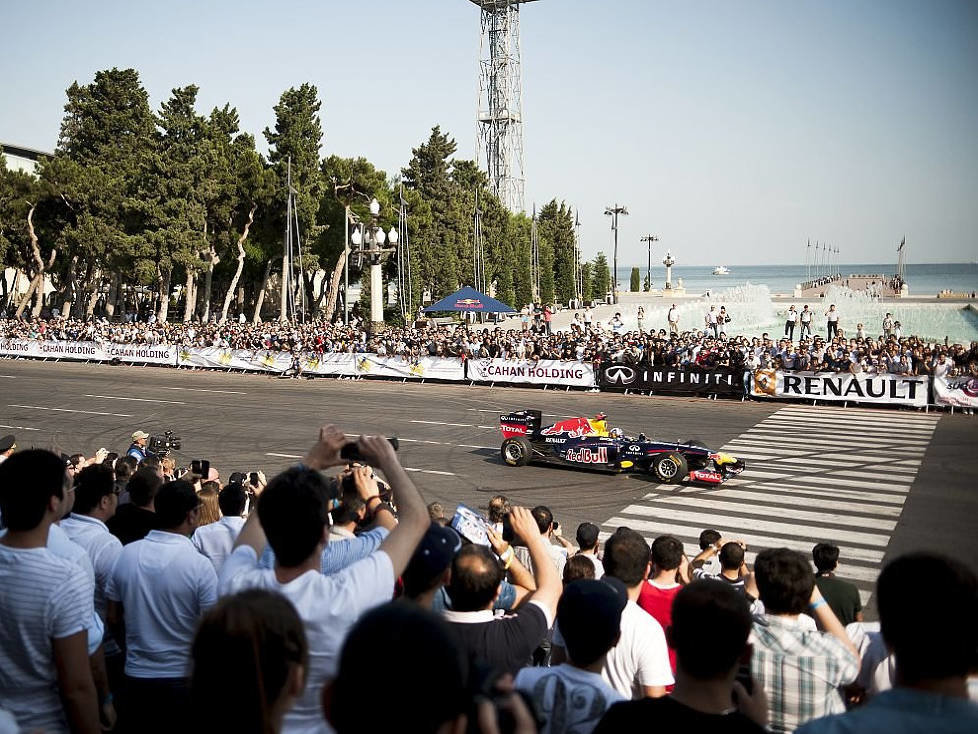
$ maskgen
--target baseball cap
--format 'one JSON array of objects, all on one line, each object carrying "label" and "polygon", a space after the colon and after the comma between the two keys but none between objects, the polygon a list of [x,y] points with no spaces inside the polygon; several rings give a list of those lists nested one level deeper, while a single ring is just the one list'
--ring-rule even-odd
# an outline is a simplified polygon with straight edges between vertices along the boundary
[{"label": "baseball cap", "polygon": [[16,440],[14,434],[9,434],[0,438],[0,452],[4,452],[16,448]]},{"label": "baseball cap", "polygon": [[449,568],[454,557],[461,547],[462,543],[461,536],[453,529],[432,521],[408,564],[407,571],[427,579],[435,578]]},{"label": "baseball cap", "polygon": [[134,441],[141,439],[149,438],[149,434],[145,432],[138,430],[131,435],[131,440]]},{"label": "baseball cap", "polygon": [[557,608],[557,623],[571,658],[576,665],[589,665],[606,653],[616,642],[619,636],[622,612],[627,602],[627,591],[623,582],[616,578],[605,576],[601,580],[583,579],[572,582],[565,587]]}]

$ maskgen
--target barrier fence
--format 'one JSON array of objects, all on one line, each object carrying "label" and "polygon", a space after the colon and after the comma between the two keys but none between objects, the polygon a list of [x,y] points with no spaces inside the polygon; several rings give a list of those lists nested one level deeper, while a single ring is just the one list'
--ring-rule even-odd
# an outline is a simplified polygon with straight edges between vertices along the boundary
[{"label": "barrier fence", "polygon": [[[772,369],[741,372],[727,369],[709,371],[609,363],[595,367],[592,363],[551,360],[528,361],[426,357],[408,360],[401,357],[362,353],[306,353],[299,357],[304,375],[343,377],[366,377],[543,386],[557,388],[593,388],[660,393],[786,400],[804,400],[925,407],[929,405],[978,408],[978,377],[949,377],[912,376],[893,374],[857,375],[843,373],[786,372]],[[0,357],[108,362],[260,372],[281,374],[293,366],[292,354],[278,351],[121,344],[86,341],[45,341],[30,339],[1,339]]]}]

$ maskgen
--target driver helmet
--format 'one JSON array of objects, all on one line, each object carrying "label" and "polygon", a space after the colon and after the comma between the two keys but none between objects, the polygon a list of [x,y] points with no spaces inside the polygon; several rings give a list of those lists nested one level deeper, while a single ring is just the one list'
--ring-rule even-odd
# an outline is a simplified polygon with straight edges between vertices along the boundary
[{"label": "driver helmet", "polygon": [[599,413],[595,415],[594,420],[597,421],[603,421],[607,420],[607,415],[603,412],[599,412]]},{"label": "driver helmet", "polygon": [[622,438],[624,434],[621,428],[615,428],[611,430],[609,435],[613,438]]}]

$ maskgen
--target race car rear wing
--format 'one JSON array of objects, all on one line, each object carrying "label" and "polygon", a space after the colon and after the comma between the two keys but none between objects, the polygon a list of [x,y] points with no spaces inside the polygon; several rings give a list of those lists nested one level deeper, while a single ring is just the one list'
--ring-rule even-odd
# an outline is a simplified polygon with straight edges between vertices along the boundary
[{"label": "race car rear wing", "polygon": [[500,427],[504,438],[509,438],[517,436],[524,436],[540,429],[542,418],[542,413],[538,410],[523,410],[500,416]]}]

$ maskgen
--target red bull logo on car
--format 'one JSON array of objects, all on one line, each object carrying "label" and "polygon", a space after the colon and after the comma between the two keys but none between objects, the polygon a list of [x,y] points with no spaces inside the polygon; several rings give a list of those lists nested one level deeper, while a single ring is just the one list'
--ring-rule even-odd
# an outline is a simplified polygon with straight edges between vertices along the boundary
[{"label": "red bull logo on car", "polygon": [[541,430],[540,435],[547,436],[560,435],[569,438],[580,438],[591,434],[594,432],[589,420],[586,418],[579,417],[558,422],[551,426]]},{"label": "red bull logo on car", "polygon": [[568,449],[565,455],[566,460],[580,463],[603,464],[607,464],[607,449],[604,447],[593,449],[585,447],[580,449]]}]

